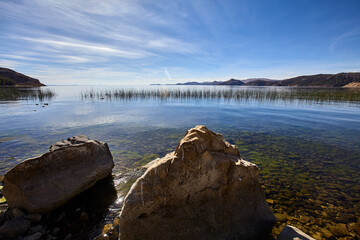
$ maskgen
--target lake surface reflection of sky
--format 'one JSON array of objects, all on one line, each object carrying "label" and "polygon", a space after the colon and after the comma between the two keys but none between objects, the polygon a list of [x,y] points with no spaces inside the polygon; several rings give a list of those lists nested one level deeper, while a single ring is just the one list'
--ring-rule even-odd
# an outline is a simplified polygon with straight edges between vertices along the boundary
[{"label": "lake surface reflection of sky", "polygon": [[[273,100],[260,97],[243,99],[177,97],[117,98],[101,95],[84,98],[84,93],[103,93],[120,89],[135,91],[163,89],[170,91],[204,90],[215,91],[253,91],[256,96],[266,91],[274,91],[266,88],[195,86],[142,86],[128,88],[116,86],[50,86],[56,95],[47,99],[26,98],[20,99],[2,100],[0,107],[0,175],[4,174],[7,170],[26,159],[47,152],[51,144],[62,139],[81,134],[108,143],[116,164],[114,172],[120,171],[124,167],[132,168],[172,151],[188,129],[201,124],[216,132],[222,133],[227,141],[237,145],[243,158],[257,164],[260,168],[260,182],[266,190],[266,197],[274,201],[270,205],[274,212],[288,216],[287,221],[276,224],[279,230],[283,223],[296,225],[305,216],[310,224],[302,225],[308,233],[321,234],[321,229],[330,229],[334,224],[338,224],[334,212],[340,213],[348,208],[344,222],[350,226],[348,235],[357,234],[350,228],[360,215],[359,204],[360,198],[360,104],[356,101],[341,100],[344,90],[328,89],[306,89],[276,88],[277,99]],[[309,91],[318,96],[316,100],[302,100],[301,95],[309,96]],[[285,99],[283,92],[295,91],[290,100]],[[352,90],[352,99],[356,99],[360,92]],[[335,97],[334,101],[329,100],[329,94]],[[293,99],[294,94],[300,97]],[[267,95],[274,96],[274,92]]]}]

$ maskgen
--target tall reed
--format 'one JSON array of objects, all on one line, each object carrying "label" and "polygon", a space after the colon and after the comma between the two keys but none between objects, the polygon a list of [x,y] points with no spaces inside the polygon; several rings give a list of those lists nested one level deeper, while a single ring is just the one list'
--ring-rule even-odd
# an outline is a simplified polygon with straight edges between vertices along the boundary
[{"label": "tall reed", "polygon": [[285,88],[281,89],[277,88],[247,88],[213,89],[180,89],[173,88],[165,89],[161,88],[155,89],[144,89],[122,88],[123,89],[101,90],[89,90],[81,93],[81,98],[84,99],[131,100],[145,99],[160,100],[207,100],[238,101],[249,101],[253,100],[264,101],[297,101],[318,102],[322,103],[327,102],[343,102],[360,103],[360,90],[346,89],[327,89],[305,88]]}]

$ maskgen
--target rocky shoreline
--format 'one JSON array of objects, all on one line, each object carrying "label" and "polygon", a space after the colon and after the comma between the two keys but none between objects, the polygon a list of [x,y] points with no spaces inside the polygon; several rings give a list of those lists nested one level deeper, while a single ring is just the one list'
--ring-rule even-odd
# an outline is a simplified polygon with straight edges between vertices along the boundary
[{"label": "rocky shoreline", "polygon": [[[156,159],[145,166],[111,176],[111,170],[114,165],[110,151],[106,144],[83,136],[76,136],[52,145],[49,152],[37,158],[29,159],[15,167],[5,174],[3,191],[9,207],[0,213],[0,239],[123,239],[187,239],[191,238],[202,239],[271,239],[270,232],[276,220],[267,203],[263,192],[257,179],[257,166],[242,159],[237,148],[223,140],[222,136],[209,130],[203,125],[189,130],[173,152],[160,159]],[[290,230],[288,226],[278,238],[301,235],[303,239],[313,239],[298,230]]]}]

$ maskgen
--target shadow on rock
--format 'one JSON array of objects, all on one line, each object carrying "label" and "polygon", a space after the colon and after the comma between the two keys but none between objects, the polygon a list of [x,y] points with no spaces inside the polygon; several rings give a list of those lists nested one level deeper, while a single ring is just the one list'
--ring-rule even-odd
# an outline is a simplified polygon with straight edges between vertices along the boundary
[{"label": "shadow on rock", "polygon": [[51,235],[61,239],[88,239],[97,236],[101,231],[100,227],[101,227],[104,216],[108,211],[110,205],[115,201],[117,196],[112,177],[112,175],[98,182],[94,186],[73,198],[65,204],[57,209],[46,215],[44,223],[45,227],[50,230]]}]

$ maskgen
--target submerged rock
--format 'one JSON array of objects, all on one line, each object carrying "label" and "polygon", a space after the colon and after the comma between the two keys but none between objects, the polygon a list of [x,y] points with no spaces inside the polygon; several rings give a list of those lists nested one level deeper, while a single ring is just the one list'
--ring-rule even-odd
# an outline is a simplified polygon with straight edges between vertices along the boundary
[{"label": "submerged rock", "polygon": [[341,237],[339,236],[344,236],[349,235],[349,233],[346,227],[346,225],[347,224],[340,223],[330,226],[329,227],[330,231],[336,236]]},{"label": "submerged rock", "polygon": [[120,240],[137,239],[251,239],[267,232],[275,222],[275,217],[268,206],[257,179],[258,169],[256,165],[241,159],[237,148],[224,141],[222,136],[209,130],[204,126],[198,126],[189,130],[173,152],[148,164],[146,172],[135,182],[124,201],[124,205],[120,214]]},{"label": "submerged rock", "polygon": [[59,142],[50,146],[50,152],[46,153],[39,157],[29,159],[19,164],[5,174],[3,193],[8,203],[9,207],[24,209],[31,213],[46,213],[58,207],[76,195],[91,187],[98,181],[106,177],[111,173],[114,166],[113,159],[107,144],[94,140],[90,140],[84,136],[77,136],[64,141]]}]

